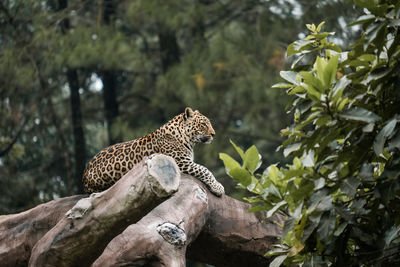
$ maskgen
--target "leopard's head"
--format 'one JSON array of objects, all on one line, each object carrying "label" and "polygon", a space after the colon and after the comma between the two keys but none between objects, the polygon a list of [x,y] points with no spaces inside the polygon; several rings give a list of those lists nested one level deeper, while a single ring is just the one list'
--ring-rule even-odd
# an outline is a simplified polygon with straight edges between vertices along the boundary
[{"label": "leopard's head", "polygon": [[209,144],[212,142],[215,131],[212,126],[210,121],[207,117],[203,115],[197,110],[194,111],[190,108],[188,106],[183,114],[183,125],[185,134],[189,136],[190,140],[195,143],[200,143]]}]

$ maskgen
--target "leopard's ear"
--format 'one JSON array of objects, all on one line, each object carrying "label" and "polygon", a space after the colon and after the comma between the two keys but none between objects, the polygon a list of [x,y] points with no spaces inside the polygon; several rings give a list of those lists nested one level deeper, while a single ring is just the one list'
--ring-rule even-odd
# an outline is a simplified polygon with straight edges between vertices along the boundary
[{"label": "leopard's ear", "polygon": [[190,107],[186,107],[184,114],[184,119],[185,121],[193,116],[193,111]]}]

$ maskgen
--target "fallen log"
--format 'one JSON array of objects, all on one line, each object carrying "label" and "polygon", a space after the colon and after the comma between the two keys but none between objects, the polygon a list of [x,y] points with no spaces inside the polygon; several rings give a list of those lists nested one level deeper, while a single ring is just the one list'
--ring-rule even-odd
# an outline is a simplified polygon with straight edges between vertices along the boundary
[{"label": "fallen log", "polygon": [[[163,176],[172,170],[164,164],[161,169],[158,163],[152,166],[146,162],[139,165],[107,191],[90,196],[82,195],[63,198],[43,204],[23,213],[0,217],[0,261],[2,266],[27,266],[30,258],[30,266],[107,266],[120,266],[124,265],[137,266],[145,265],[156,266],[185,266],[185,258],[220,266],[265,266],[270,260],[264,257],[264,253],[276,243],[281,233],[281,229],[274,221],[282,223],[280,215],[266,221],[264,213],[246,213],[250,205],[226,196],[216,197],[207,190],[203,184],[193,177],[182,175],[178,191],[171,198],[166,197],[177,189],[176,179],[171,179],[172,175],[160,179],[165,181],[176,181],[172,184],[164,183],[172,188],[168,193],[159,190],[148,181],[149,176]],[[153,168],[162,171],[150,174],[145,171]]]},{"label": "fallen log", "polygon": [[183,175],[179,191],[173,196],[154,209],[137,223],[130,226],[123,232],[112,240],[108,245],[101,256],[94,262],[93,267],[110,266],[186,266],[185,261],[186,257],[194,260],[219,266],[268,266],[269,260],[262,255],[275,244],[281,232],[280,228],[273,220],[282,224],[284,220],[279,216],[275,216],[272,220],[262,221],[266,218],[260,213],[247,213],[249,205],[226,196],[219,198],[210,193],[201,183],[187,175]]}]

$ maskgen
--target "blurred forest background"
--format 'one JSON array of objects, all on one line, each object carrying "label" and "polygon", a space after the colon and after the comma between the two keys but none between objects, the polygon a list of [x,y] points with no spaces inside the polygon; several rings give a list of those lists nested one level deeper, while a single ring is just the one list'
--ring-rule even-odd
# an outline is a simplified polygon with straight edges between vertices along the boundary
[{"label": "blurred forest background", "polygon": [[210,118],[217,133],[214,143],[207,146],[197,146],[195,150],[196,161],[208,167],[224,185],[228,194],[238,197],[233,181],[226,176],[222,162],[218,158],[218,152],[234,153],[228,139],[245,148],[255,143],[263,157],[266,165],[284,161],[281,152],[276,152],[276,147],[281,144],[280,130],[291,123],[284,109],[288,101],[283,91],[269,87],[279,80],[279,72],[290,61],[285,56],[286,45],[306,35],[305,24],[326,21],[326,28],[337,33],[335,42],[346,48],[359,34],[359,28],[347,28],[346,24],[358,17],[361,10],[353,7],[352,1],[338,0],[174,0],[166,1],[144,0],[129,1],[105,0],[0,0],[0,214],[18,212],[55,198],[82,193],[81,177],[86,162],[102,148],[111,144],[136,138],[154,130],[188,106],[198,110]]}]

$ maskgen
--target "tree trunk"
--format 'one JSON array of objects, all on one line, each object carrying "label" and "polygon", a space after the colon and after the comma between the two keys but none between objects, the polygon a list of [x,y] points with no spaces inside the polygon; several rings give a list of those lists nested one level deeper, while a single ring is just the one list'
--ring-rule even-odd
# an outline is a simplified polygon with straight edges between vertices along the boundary
[{"label": "tree trunk", "polygon": [[[117,90],[116,72],[105,70],[100,73],[101,78],[102,76],[103,88],[103,92],[104,108],[107,125],[107,130],[109,142],[110,145],[122,141],[121,136],[116,135],[114,129],[115,121],[119,114],[119,105],[117,101],[117,95],[116,88]],[[113,1],[107,0],[100,0],[101,5],[99,10],[100,14],[100,24],[110,25],[114,22],[115,9],[115,5]]]},{"label": "tree trunk", "polygon": [[281,228],[273,222],[283,223],[279,215],[267,220],[264,213],[247,213],[249,205],[226,196],[219,198],[210,193],[203,184],[196,179],[187,175],[181,175],[179,190],[171,197],[167,199],[178,187],[180,174],[175,162],[169,157],[162,155],[155,155],[139,164],[109,189],[99,194],[73,196],[52,201],[20,214],[0,216],[0,262],[5,266],[31,266],[128,266],[185,266],[185,258],[220,266],[265,266],[271,261],[262,255],[276,243],[281,233]]},{"label": "tree trunk", "polygon": [[83,188],[82,179],[83,172],[85,168],[86,160],[86,149],[85,138],[83,128],[81,109],[79,89],[78,75],[76,69],[69,69],[67,72],[67,76],[71,94],[70,98],[72,118],[73,133],[74,139],[74,147],[75,169],[75,182],[76,192],[83,193],[82,188]]},{"label": "tree trunk", "polygon": [[110,145],[120,142],[121,138],[113,133],[113,129],[116,119],[119,114],[119,106],[117,101],[116,84],[116,78],[114,73],[110,71],[103,71],[101,74],[103,85],[103,92],[104,108],[107,125],[107,129],[109,142]]},{"label": "tree trunk", "polygon": [[180,59],[180,51],[174,31],[166,30],[161,32],[160,32],[158,36],[159,38],[159,47],[161,55],[161,59],[162,67],[163,72],[166,73],[169,67],[170,67],[176,63],[178,63]]}]

